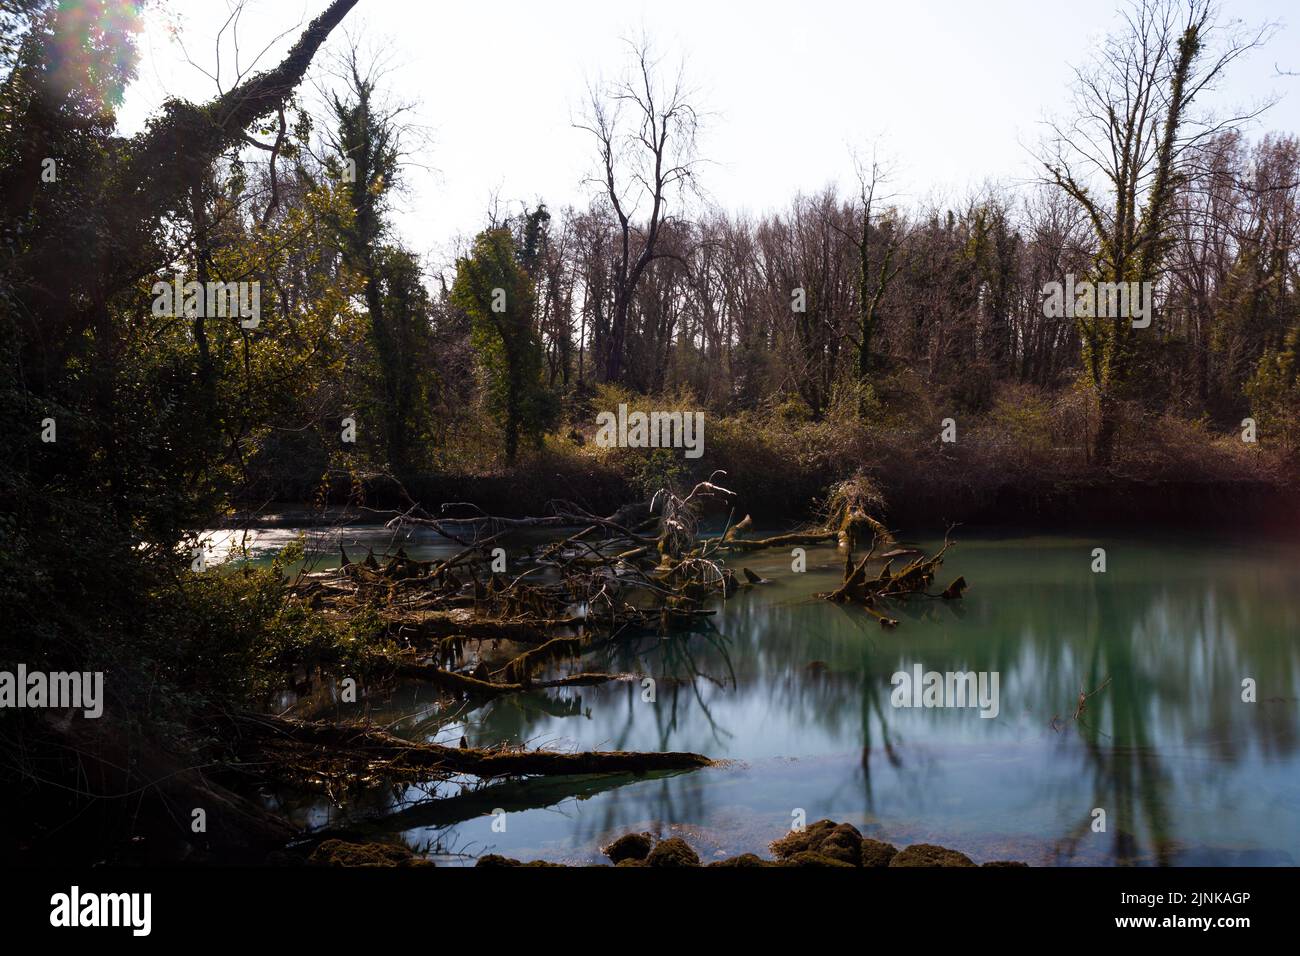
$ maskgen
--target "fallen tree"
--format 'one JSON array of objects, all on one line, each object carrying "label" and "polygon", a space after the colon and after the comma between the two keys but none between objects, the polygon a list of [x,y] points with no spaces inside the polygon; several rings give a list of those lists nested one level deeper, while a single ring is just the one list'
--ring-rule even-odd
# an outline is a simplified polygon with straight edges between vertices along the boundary
[{"label": "fallen tree", "polygon": [[466,774],[486,779],[508,776],[625,773],[698,769],[714,765],[710,759],[700,754],[672,752],[570,752],[497,748],[455,748],[406,740],[369,724],[311,722],[287,717],[245,713],[235,717],[245,738],[245,756],[265,759],[266,772],[280,775],[302,769],[310,776],[328,773],[328,768],[342,769],[348,775],[412,778]]},{"label": "fallen tree", "polygon": [[[342,620],[368,614],[399,650],[380,676],[419,682],[438,692],[440,705],[419,733],[424,740],[482,703],[512,695],[640,680],[640,676],[585,665],[595,650],[645,634],[686,640],[716,611],[705,602],[770,583],[748,568],[727,566],[727,556],[790,546],[839,545],[846,556],[842,585],[823,596],[837,603],[858,605],[888,628],[899,623],[884,611],[885,602],[926,593],[951,543],[931,556],[896,544],[893,535],[866,510],[871,497],[860,481],[842,484],[821,526],[768,537],[750,537],[754,523],[748,516],[734,524],[729,510],[721,535],[703,536],[700,530],[708,506],[729,508],[734,497],[716,474],[684,495],[667,490],[601,518],[569,503],[556,503],[553,515],[503,519],[459,502],[428,513],[417,505],[390,516],[389,529],[425,528],[461,546],[446,560],[416,561],[402,549],[381,558],[370,552],[360,561],[341,549],[338,569],[300,573],[288,590],[319,613]],[[245,713],[238,715],[241,766],[281,781],[340,794],[350,787],[401,781],[681,772],[711,766],[709,757],[692,753],[568,753],[499,744],[490,748],[451,747],[398,737],[377,726]],[[552,540],[532,541],[524,558],[513,556],[508,575],[499,550],[519,531],[556,530]],[[966,581],[958,579],[939,597],[959,598]],[[853,557],[860,542],[870,542],[864,558]]]}]

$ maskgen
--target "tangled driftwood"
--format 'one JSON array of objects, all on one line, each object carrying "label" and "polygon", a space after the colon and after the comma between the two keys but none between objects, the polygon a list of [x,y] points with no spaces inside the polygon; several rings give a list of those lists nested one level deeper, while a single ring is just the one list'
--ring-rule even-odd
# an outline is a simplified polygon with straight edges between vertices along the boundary
[{"label": "tangled driftwood", "polygon": [[[883,611],[886,602],[926,593],[951,543],[932,556],[897,546],[887,529],[867,513],[863,499],[843,494],[823,526],[769,537],[749,537],[754,522],[747,516],[711,538],[699,533],[705,504],[729,505],[734,496],[715,476],[681,496],[663,490],[647,503],[631,504],[604,518],[569,503],[557,503],[551,516],[503,519],[462,504],[444,506],[437,517],[416,507],[391,518],[390,528],[424,527],[462,546],[453,556],[441,561],[414,561],[401,549],[382,562],[371,552],[359,561],[342,549],[338,569],[301,575],[290,587],[296,597],[326,615],[342,618],[364,611],[378,616],[386,636],[401,648],[392,675],[424,682],[448,696],[448,715],[462,710],[461,703],[554,688],[576,687],[639,679],[635,675],[561,667],[566,661],[576,663],[601,646],[642,633],[691,633],[714,613],[704,602],[769,582],[747,568],[728,567],[727,557],[773,548],[837,543],[845,552],[844,582],[825,599],[860,606],[887,628],[899,623]],[[710,764],[699,754],[573,754],[528,750],[453,748],[399,739],[376,727],[244,715],[239,718],[257,765],[332,788],[356,781],[457,775],[574,774],[689,770]],[[523,529],[554,529],[564,535],[532,547],[523,572],[506,574],[494,549],[507,534]],[[967,584],[960,577],[938,598],[958,599]],[[869,540],[866,556],[855,562],[854,551]],[[469,517],[446,517],[469,509]]]},{"label": "tangled driftwood", "polygon": [[[852,550],[846,552],[843,583],[835,591],[819,595],[835,603],[850,603],[860,606],[886,628],[898,627],[899,622],[880,610],[890,599],[900,599],[915,595],[923,595],[950,600],[960,599],[967,586],[964,576],[957,578],[939,595],[929,595],[926,589],[931,585],[952,542],[946,537],[943,547],[930,558],[912,549],[894,549],[877,558],[875,541],[861,561],[855,562]],[[905,556],[913,558],[898,571],[894,571],[894,561]],[[873,560],[884,561],[872,577],[868,571],[868,566]]]}]

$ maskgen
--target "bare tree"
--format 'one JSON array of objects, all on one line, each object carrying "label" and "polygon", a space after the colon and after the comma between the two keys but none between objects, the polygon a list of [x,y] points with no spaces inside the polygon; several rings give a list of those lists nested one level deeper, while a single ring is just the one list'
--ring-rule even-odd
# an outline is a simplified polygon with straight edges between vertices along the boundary
[{"label": "bare tree", "polygon": [[590,88],[587,115],[573,124],[596,138],[600,171],[588,181],[599,186],[617,221],[617,243],[611,277],[613,310],[607,333],[597,348],[598,376],[606,382],[619,382],[623,377],[630,307],[640,279],[654,259],[664,257],[659,241],[669,220],[671,200],[694,188],[694,175],[700,161],[696,149],[700,118],[681,70],[667,83],[661,75],[662,60],[656,59],[647,40],[629,44],[633,61],[625,77],[604,88]]},{"label": "bare tree", "polygon": [[[889,286],[902,267],[893,264],[901,242],[895,217],[888,214],[878,219],[877,212],[880,203],[887,202],[892,197],[879,195],[879,189],[889,179],[889,170],[883,169],[874,152],[870,164],[858,159],[855,163],[859,184],[859,196],[862,207],[861,233],[855,239],[859,262],[858,310],[859,314],[857,374],[860,382],[864,384],[868,381],[873,361],[873,339],[880,320],[880,309]],[[881,247],[877,269],[873,271],[871,254],[873,237]]]},{"label": "bare tree", "polygon": [[[1095,278],[1102,283],[1156,282],[1168,245],[1174,194],[1187,175],[1196,147],[1208,137],[1257,116],[1264,106],[1222,119],[1193,113],[1193,103],[1221,78],[1232,62],[1263,43],[1274,29],[1271,24],[1249,32],[1220,23],[1213,0],[1134,0],[1123,14],[1124,27],[1106,40],[1093,64],[1076,70],[1076,117],[1067,127],[1055,124],[1041,160],[1049,179],[1083,207],[1097,242]],[[1097,394],[1099,423],[1093,451],[1099,464],[1110,461],[1120,408],[1134,361],[1136,338],[1128,318],[1113,316],[1079,319],[1086,375]]]}]

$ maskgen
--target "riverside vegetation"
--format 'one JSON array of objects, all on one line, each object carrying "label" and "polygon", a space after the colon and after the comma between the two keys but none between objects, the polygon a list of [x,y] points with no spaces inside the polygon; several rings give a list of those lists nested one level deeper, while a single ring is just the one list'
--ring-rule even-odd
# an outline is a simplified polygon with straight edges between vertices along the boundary
[{"label": "riverside vegetation", "polygon": [[[1194,525],[1295,522],[1300,330],[1300,140],[1282,133],[1249,140],[1239,123],[1200,124],[1195,94],[1268,36],[1219,21],[1206,3],[1141,2],[1092,69],[1120,81],[1083,86],[1084,96],[1128,91],[1166,105],[1155,119],[1095,107],[1045,145],[1042,184],[986,189],[951,205],[909,208],[885,202],[885,171],[862,163],[854,195],[823,189],[756,219],[690,203],[689,186],[703,170],[694,103],[636,47],[625,79],[594,93],[580,121],[601,171],[588,207],[497,213],[437,278],[395,232],[390,208],[413,138],[376,69],[352,46],[334,52],[335,84],[323,105],[310,105],[303,82],[358,0],[330,0],[278,60],[201,104],[172,98],[138,135],[119,135],[117,114],[135,74],[140,12],[134,2],[8,0],[0,5],[0,420],[8,444],[0,465],[0,671],[104,673],[101,718],[18,710],[0,714],[0,786],[18,808],[1,853],[14,860],[265,860],[303,835],[257,794],[272,781],[332,794],[403,780],[690,772],[712,765],[708,754],[453,747],[398,738],[377,725],[287,717],[276,703],[303,683],[420,679],[445,693],[449,712],[466,701],[638,676],[549,668],[630,633],[697,633],[714,597],[766,586],[744,555],[816,543],[842,547],[845,575],[827,599],[904,636],[909,603],[961,604],[966,577],[937,578],[949,546],[925,555],[896,545],[890,530],[1013,520],[1165,520]],[[441,561],[341,553],[337,570],[304,571],[300,544],[263,563],[203,564],[203,530],[254,525],[287,505],[319,525],[366,516],[454,540],[459,552]],[[1038,291],[1068,275],[1156,284],[1151,327],[1047,316]],[[597,423],[623,410],[708,423],[694,449],[609,447]],[[154,305],[153,288],[256,282],[257,321]],[[1115,131],[1129,146],[1110,191],[1087,190],[1077,177],[1079,150]],[[536,530],[523,566],[502,571],[492,551]],[[829,823],[856,862],[882,850]],[[794,530],[758,536],[746,515]],[[1094,115],[1128,128],[1087,130]],[[629,137],[628,121],[662,131]]]}]

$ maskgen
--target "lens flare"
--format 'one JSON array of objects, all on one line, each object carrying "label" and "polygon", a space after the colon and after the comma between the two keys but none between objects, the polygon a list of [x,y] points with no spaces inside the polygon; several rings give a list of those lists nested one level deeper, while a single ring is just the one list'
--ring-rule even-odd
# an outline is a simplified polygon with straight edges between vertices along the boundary
[{"label": "lens flare", "polygon": [[53,18],[53,36],[49,48],[49,78],[65,94],[81,96],[93,107],[115,108],[121,104],[127,84],[134,78],[137,59],[134,38],[142,29],[141,4],[132,0],[63,0]]}]

